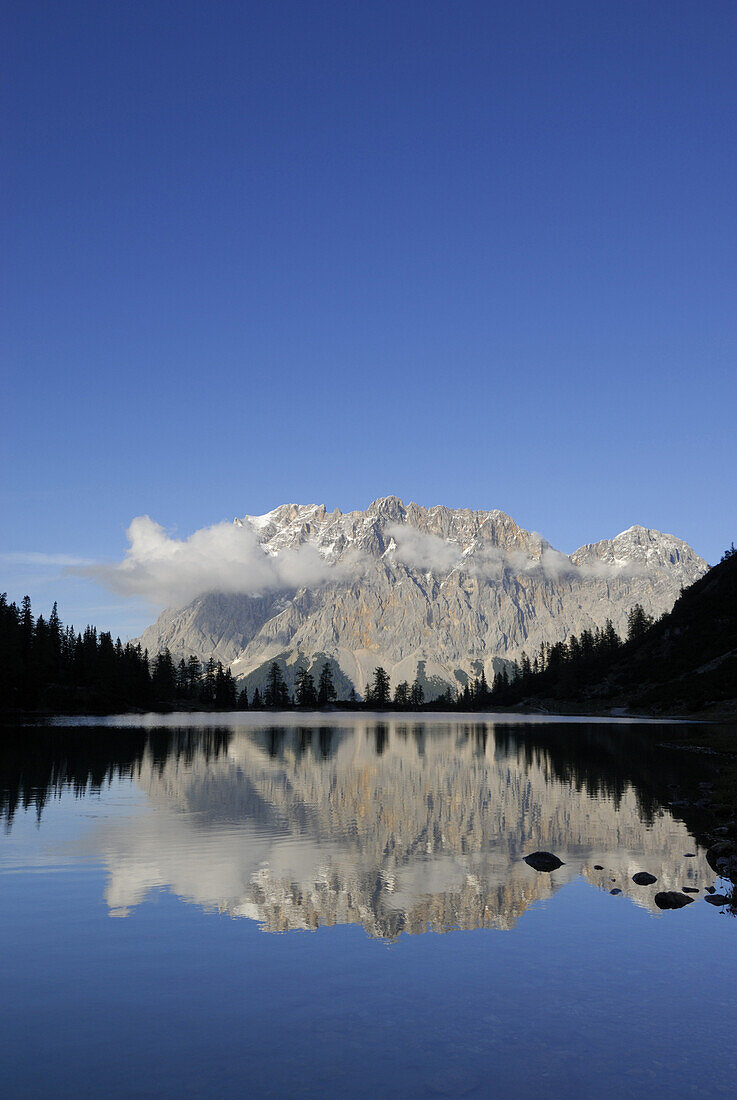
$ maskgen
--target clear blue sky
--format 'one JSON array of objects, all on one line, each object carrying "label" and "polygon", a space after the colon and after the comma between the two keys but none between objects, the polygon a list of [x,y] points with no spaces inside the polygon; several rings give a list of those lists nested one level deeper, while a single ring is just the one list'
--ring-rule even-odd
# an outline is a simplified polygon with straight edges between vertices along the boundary
[{"label": "clear blue sky", "polygon": [[28,590],[42,611],[58,596],[63,619],[135,633],[152,615],[63,572],[58,558],[120,559],[131,517],[144,513],[184,535],[211,522],[297,500],[352,510],[390,492],[426,504],[503,509],[566,552],[637,523],[675,532],[713,562],[736,535],[737,310],[737,6],[732,2],[401,2],[72,2],[5,5],[0,43],[2,388],[0,587],[17,599]]}]

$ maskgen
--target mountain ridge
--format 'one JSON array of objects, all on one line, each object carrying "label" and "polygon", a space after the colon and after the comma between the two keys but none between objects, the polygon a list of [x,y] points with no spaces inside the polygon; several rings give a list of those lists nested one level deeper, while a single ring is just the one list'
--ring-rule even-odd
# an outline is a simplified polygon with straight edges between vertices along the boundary
[{"label": "mountain ridge", "polygon": [[361,694],[377,665],[382,664],[394,679],[414,679],[420,661],[429,686],[458,685],[483,668],[489,679],[501,663],[585,629],[602,627],[608,617],[623,632],[630,607],[638,603],[656,617],[671,609],[680,591],[706,572],[707,564],[681,539],[636,524],[613,538],[583,545],[569,555],[559,552],[539,533],[527,531],[501,510],[450,509],[441,504],[428,508],[392,495],[375,500],[365,511],[328,512],[324,505],[283,504],[261,516],[236,517],[235,527],[247,528],[265,554],[276,557],[307,555],[320,563],[318,581],[312,563],[309,583],[251,595],[205,593],[179,609],[167,609],[140,639],[151,653],[167,646],[176,658],[194,654],[223,660],[240,679],[258,678],[270,660],[280,657],[287,668],[319,654],[333,660],[336,670]]},{"label": "mountain ridge", "polygon": [[547,707],[569,711],[584,705],[591,710],[606,708],[629,712],[685,714],[701,713],[729,718],[737,714],[737,553],[732,548],[722,560],[681,594],[670,611],[608,660],[606,666],[586,673],[582,669],[575,675],[575,698],[570,697],[570,681],[551,686],[550,676],[519,690],[517,702],[542,700]]}]

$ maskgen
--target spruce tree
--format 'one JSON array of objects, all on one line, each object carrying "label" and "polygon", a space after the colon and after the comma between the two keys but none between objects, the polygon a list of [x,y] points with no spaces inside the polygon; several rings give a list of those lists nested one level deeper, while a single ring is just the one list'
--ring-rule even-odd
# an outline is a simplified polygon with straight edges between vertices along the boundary
[{"label": "spruce tree", "polygon": [[221,662],[219,660],[216,665],[214,703],[218,709],[226,709],[228,704],[227,698],[225,673]]},{"label": "spruce tree", "polygon": [[638,602],[631,610],[628,615],[628,624],[627,641],[630,642],[637,640],[652,626],[654,621],[652,617],[647,614],[642,606]]},{"label": "spruce tree", "polygon": [[393,702],[395,707],[402,708],[409,706],[410,702],[410,689],[407,681],[403,681],[396,685]]},{"label": "spruce tree", "polygon": [[370,689],[370,697],[371,705],[378,708],[384,708],[388,706],[390,701],[390,679],[384,668],[380,666],[375,669],[373,682]]},{"label": "spruce tree", "polygon": [[155,697],[158,701],[165,702],[173,701],[176,695],[177,685],[177,677],[175,668],[169,649],[165,648],[153,661],[152,670],[152,685]]},{"label": "spruce tree", "polygon": [[206,663],[202,684],[201,695],[202,701],[208,704],[213,703],[215,696],[215,686],[216,668],[214,660],[211,656]]},{"label": "spruce tree", "polygon": [[295,698],[295,704],[300,707],[314,707],[317,703],[317,694],[313,677],[306,666],[299,665],[296,675]]},{"label": "spruce tree", "polygon": [[325,706],[335,701],[337,695],[329,662],[327,660],[323,665],[320,675],[319,680],[317,696],[317,702],[318,706]]},{"label": "spruce tree", "polygon": [[419,707],[423,705],[424,701],[424,690],[418,678],[416,678],[412,686],[410,694],[410,704],[414,707]]},{"label": "spruce tree", "polygon": [[265,706],[273,708],[284,707],[288,705],[289,697],[285,681],[280,667],[277,661],[273,660],[270,666],[267,678],[267,683],[265,693]]},{"label": "spruce tree", "polygon": [[177,668],[177,696],[182,699],[186,699],[188,694],[189,683],[187,665],[182,657]]},{"label": "spruce tree", "polygon": [[188,694],[191,699],[199,698],[202,673],[202,667],[198,658],[193,654],[189,656],[187,663],[188,687]]}]

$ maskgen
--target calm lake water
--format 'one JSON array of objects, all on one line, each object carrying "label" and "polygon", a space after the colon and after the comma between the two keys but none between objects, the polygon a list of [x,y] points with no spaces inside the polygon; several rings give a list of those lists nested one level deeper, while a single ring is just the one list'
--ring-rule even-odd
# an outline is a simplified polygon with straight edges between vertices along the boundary
[{"label": "calm lake water", "polygon": [[[710,759],[667,747],[669,726],[620,722],[374,718],[336,715],[291,721],[260,715],[137,717],[0,733],[0,936],[2,1093],[9,1096],[347,1096],[351,1097],[690,1096],[735,1095],[737,1063],[737,920],[702,900],[715,879],[678,796],[685,786],[709,782]],[[695,903],[680,911],[659,912],[654,892],[693,886]],[[565,864],[551,875],[533,871],[521,858],[535,849],[553,850]],[[631,875],[645,869],[658,877],[657,886],[636,886]]]}]

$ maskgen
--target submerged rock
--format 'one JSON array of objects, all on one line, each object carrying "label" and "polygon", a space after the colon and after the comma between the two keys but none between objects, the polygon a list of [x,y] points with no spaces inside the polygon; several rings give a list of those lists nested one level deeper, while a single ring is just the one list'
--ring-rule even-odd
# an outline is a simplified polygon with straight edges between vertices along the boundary
[{"label": "submerged rock", "polygon": [[524,862],[537,871],[549,873],[555,870],[565,864],[555,854],[545,851],[537,851],[524,857]]},{"label": "submerged rock", "polygon": [[685,893],[697,894],[701,891],[697,888],[686,886],[682,887],[682,891]]},{"label": "submerged rock", "polygon": [[610,894],[613,895],[618,895],[622,893],[622,890],[619,888],[614,888],[610,890]]},{"label": "submerged rock", "polygon": [[733,879],[737,876],[737,843],[732,840],[720,840],[706,851],[706,859],[712,869],[718,874]]},{"label": "submerged rock", "polygon": [[693,902],[693,898],[679,891],[664,891],[656,893],[654,900],[660,910],[673,909],[680,909]]},{"label": "submerged rock", "polygon": [[651,885],[657,882],[657,878],[648,872],[639,872],[632,876],[633,881],[637,884],[643,886]]},{"label": "submerged rock", "polygon": [[716,893],[707,895],[704,900],[709,903],[716,906],[720,906],[728,904],[729,900],[725,895]]}]

